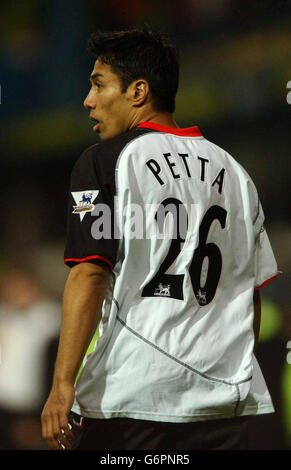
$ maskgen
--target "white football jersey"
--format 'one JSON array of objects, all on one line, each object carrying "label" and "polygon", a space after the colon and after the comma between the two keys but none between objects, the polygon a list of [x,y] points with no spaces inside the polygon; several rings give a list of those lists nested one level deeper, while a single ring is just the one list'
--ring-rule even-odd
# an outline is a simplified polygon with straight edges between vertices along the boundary
[{"label": "white football jersey", "polygon": [[[75,165],[72,176],[68,231],[65,261],[69,266],[85,261],[105,263],[112,268],[112,287],[104,304],[100,332],[94,351],[88,357],[76,385],[76,398],[72,411],[91,418],[125,417],[170,422],[185,422],[273,412],[273,405],[259,366],[253,354],[254,338],[253,325],[254,313],[253,300],[254,290],[277,276],[277,266],[264,225],[264,215],[254,183],[240,164],[225,151],[204,138],[197,127],[182,129],[169,128],[152,123],[142,123],[137,128],[87,149]],[[100,216],[102,208],[110,208],[106,219]]]}]

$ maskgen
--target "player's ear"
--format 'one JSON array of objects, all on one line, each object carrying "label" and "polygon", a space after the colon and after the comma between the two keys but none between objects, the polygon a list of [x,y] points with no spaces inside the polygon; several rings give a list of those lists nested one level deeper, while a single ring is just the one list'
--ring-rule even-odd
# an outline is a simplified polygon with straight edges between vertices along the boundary
[{"label": "player's ear", "polygon": [[136,80],[130,84],[129,89],[130,87],[130,98],[133,106],[138,107],[144,104],[149,99],[150,95],[150,90],[148,82],[144,79],[141,78]]}]

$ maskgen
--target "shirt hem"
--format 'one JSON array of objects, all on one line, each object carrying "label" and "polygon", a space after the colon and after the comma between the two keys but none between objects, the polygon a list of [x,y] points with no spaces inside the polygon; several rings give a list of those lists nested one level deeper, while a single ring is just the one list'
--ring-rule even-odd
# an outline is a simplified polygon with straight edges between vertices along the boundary
[{"label": "shirt hem", "polygon": [[85,410],[74,404],[72,411],[80,415],[88,418],[99,419],[126,418],[164,422],[178,422],[176,423],[188,422],[212,420],[225,419],[248,415],[255,415],[273,413],[275,411],[273,407],[269,405],[253,406],[245,407],[243,411],[235,416],[234,410],[230,409],[228,413],[226,412],[222,413],[216,412],[208,412],[204,411],[195,413],[191,415],[167,415],[155,413],[124,411],[109,411],[111,410],[103,411]]}]

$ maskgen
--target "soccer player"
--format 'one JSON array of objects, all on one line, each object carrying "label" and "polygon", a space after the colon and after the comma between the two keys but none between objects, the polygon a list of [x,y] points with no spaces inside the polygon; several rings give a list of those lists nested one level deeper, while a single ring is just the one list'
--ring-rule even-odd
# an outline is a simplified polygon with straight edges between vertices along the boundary
[{"label": "soccer player", "polygon": [[[65,263],[71,268],[64,291],[62,325],[52,389],[42,413],[42,436],[51,449],[247,449],[247,416],[274,412],[272,402],[254,353],[260,322],[260,303],[259,288],[277,276],[277,267],[264,225],[264,215],[255,186],[248,174],[233,157],[203,136],[198,127],[179,128],[173,118],[178,81],[178,62],[176,48],[163,36],[145,27],[118,32],[95,32],[88,43],[96,59],[90,78],[91,88],[84,102],[101,142],[85,150],[72,170]],[[88,356],[76,383],[76,376],[98,324],[100,333],[93,352]]]}]

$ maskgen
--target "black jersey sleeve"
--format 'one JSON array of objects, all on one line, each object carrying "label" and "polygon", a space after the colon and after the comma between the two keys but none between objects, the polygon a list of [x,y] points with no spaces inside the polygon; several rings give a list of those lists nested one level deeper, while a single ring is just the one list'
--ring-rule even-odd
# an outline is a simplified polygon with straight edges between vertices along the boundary
[{"label": "black jersey sleeve", "polygon": [[86,150],[82,154],[75,164],[72,171],[68,206],[67,235],[64,258],[65,263],[70,267],[82,262],[91,262],[100,264],[104,264],[112,270],[115,264],[118,245],[118,240],[114,238],[114,197],[115,193],[114,176],[114,168],[104,170],[104,156],[102,153],[102,146],[95,145]]}]

